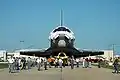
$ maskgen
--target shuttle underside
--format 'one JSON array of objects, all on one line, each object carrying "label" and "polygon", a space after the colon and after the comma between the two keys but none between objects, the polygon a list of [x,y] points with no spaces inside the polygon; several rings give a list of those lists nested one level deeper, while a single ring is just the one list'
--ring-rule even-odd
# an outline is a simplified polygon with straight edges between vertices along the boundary
[{"label": "shuttle underside", "polygon": [[[101,55],[105,53],[102,51],[94,51],[90,50],[92,51],[84,50],[79,50],[74,47],[74,44],[75,38],[73,34],[74,33],[69,30],[69,32],[63,31],[60,31],[61,30],[60,29],[63,30],[63,28],[59,27],[57,29],[53,30],[53,31],[49,37],[50,43],[50,47],[47,49],[43,51],[40,50],[36,51],[22,51],[19,53],[23,55],[27,55],[34,56],[32,55],[42,57],[48,57],[52,56],[54,57],[59,55],[59,53],[66,53],[64,54],[68,57],[72,57],[73,56],[77,58],[78,57],[84,57],[88,56]],[[56,31],[59,29],[59,31],[57,32],[56,33],[55,31],[56,30]]]},{"label": "shuttle underside", "polygon": [[[29,51],[29,50],[27,51],[23,50],[25,51],[20,51],[20,54],[23,55],[35,56],[44,57],[57,56],[60,54],[58,53],[63,53],[68,57],[73,57],[71,56],[78,57],[84,57],[88,56],[101,55],[105,53],[102,51],[93,51],[83,50],[79,49],[79,50],[74,47],[74,43],[75,39],[74,34],[70,29],[64,26],[63,27],[63,22],[62,18],[63,19],[61,15],[60,26],[56,27],[50,34],[49,39],[50,43],[50,47],[48,49],[42,50],[35,50]],[[62,16],[62,13],[61,14]]]}]

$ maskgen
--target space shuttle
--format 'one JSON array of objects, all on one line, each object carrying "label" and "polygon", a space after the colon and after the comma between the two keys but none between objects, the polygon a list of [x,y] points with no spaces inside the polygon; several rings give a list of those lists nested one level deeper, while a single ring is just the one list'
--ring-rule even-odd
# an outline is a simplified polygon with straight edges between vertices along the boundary
[{"label": "space shuttle", "polygon": [[[74,34],[68,27],[64,26],[63,19],[63,12],[61,9],[60,18],[60,25],[58,26],[53,30],[52,31],[51,33],[50,31],[49,39],[50,43],[50,47],[46,49],[28,49],[20,50],[20,54],[23,55],[27,55],[31,56],[35,55],[33,56],[44,57],[48,57],[48,58],[52,56],[53,57],[58,56],[58,55],[70,57],[74,56],[75,58],[80,57],[92,56],[97,55],[101,55],[105,53],[102,51],[101,51],[85,50],[76,48],[74,44],[75,40],[75,38]],[[61,55],[60,53],[65,53]]]}]

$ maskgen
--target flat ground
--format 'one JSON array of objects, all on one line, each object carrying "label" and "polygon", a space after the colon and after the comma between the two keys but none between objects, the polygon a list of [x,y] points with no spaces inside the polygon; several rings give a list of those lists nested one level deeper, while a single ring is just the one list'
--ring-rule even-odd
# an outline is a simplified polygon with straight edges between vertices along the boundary
[{"label": "flat ground", "polygon": [[103,68],[91,67],[93,68],[76,68],[72,70],[68,67],[67,67],[63,69],[63,72],[61,72],[59,68],[55,69],[55,68],[48,69],[46,72],[45,70],[41,71],[38,72],[36,68],[31,69],[30,71],[26,70],[24,70],[19,73],[8,73],[8,71],[9,70],[5,69],[0,70],[0,80],[120,80],[120,74],[114,74],[113,75],[112,70]]}]

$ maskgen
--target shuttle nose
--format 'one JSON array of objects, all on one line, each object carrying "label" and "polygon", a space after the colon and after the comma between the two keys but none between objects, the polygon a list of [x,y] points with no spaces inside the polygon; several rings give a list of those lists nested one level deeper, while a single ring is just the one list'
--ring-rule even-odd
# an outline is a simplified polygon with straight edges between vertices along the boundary
[{"label": "shuttle nose", "polygon": [[63,40],[59,40],[58,45],[60,47],[65,47],[66,46],[66,42]]}]

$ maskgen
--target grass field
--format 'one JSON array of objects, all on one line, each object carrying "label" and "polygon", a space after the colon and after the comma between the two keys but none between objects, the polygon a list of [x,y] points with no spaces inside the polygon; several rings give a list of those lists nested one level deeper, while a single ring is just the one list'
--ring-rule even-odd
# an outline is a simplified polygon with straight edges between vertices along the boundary
[{"label": "grass field", "polygon": [[[101,65],[102,68],[114,69],[114,67],[113,66],[109,66],[107,63],[107,65],[103,63]],[[98,66],[98,64],[91,64],[94,66]],[[119,66],[119,71],[120,69],[120,64]]]},{"label": "grass field", "polygon": [[8,64],[6,63],[0,63],[0,69],[7,68],[8,68]]},{"label": "grass field", "polygon": [[[103,65],[101,65],[101,67],[111,69],[113,69],[113,66]],[[94,66],[99,66],[96,64],[91,64]]]}]

